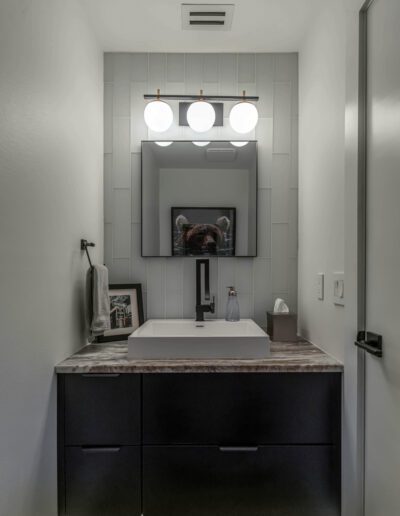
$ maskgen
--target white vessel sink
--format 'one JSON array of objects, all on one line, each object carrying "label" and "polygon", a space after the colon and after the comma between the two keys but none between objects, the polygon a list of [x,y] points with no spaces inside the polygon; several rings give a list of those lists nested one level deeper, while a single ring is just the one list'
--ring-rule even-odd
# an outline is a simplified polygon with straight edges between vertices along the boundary
[{"label": "white vessel sink", "polygon": [[268,335],[251,319],[243,319],[237,322],[229,322],[220,319],[197,322],[191,319],[153,319],[146,322],[128,337],[128,358],[141,359],[247,359],[268,357],[270,346]]}]

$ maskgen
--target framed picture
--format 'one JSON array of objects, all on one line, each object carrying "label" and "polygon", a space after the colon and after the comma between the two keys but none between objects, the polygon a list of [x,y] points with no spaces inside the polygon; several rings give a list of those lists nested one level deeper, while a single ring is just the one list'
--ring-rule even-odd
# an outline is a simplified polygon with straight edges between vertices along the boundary
[{"label": "framed picture", "polygon": [[144,322],[142,291],[141,284],[120,284],[116,285],[109,285],[110,311],[110,330],[105,331],[103,336],[97,337],[97,342],[106,342],[120,340],[124,340]]},{"label": "framed picture", "polygon": [[236,208],[232,207],[171,207],[171,224],[172,256],[235,256],[236,222]]}]

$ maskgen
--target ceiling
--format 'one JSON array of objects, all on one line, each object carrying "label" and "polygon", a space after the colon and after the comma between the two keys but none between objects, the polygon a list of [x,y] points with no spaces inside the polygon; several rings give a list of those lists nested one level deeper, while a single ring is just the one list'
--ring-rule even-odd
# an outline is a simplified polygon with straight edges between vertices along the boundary
[{"label": "ceiling", "polygon": [[[230,0],[235,6],[231,31],[197,31],[181,30],[181,0],[81,0],[86,10],[104,51],[117,52],[287,52],[298,51],[308,25],[314,19],[320,8],[329,0]],[[218,1],[205,0],[207,4],[230,3]],[[197,3],[193,1],[185,3]]]}]

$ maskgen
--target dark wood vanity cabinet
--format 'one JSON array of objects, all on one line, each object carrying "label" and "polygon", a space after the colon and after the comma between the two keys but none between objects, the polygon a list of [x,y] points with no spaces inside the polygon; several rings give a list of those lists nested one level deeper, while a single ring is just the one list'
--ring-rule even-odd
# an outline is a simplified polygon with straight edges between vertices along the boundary
[{"label": "dark wood vanity cabinet", "polygon": [[90,375],[68,374],[59,375],[59,514],[70,516],[90,515],[203,516],[340,516],[340,493],[341,373],[156,373],[151,374]]}]

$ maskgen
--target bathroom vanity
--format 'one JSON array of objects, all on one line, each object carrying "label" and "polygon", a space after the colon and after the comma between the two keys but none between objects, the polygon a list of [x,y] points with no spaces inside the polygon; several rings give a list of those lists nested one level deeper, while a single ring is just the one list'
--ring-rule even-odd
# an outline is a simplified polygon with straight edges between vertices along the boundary
[{"label": "bathroom vanity", "polygon": [[126,344],[90,345],[58,365],[58,480],[59,514],[71,516],[229,516],[339,516],[341,501],[341,405],[342,365],[311,344],[303,341],[294,343],[272,343],[269,358],[241,360],[129,360]]}]

